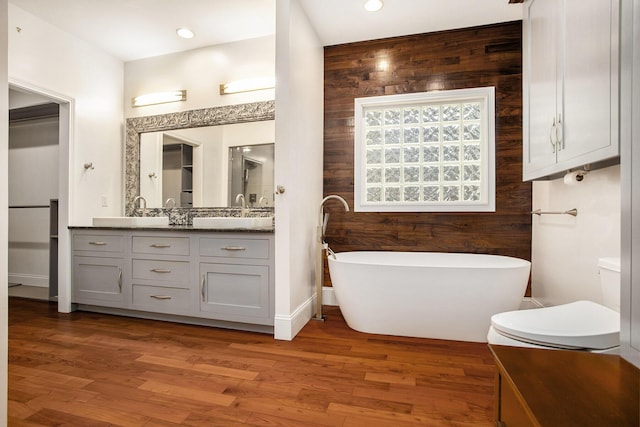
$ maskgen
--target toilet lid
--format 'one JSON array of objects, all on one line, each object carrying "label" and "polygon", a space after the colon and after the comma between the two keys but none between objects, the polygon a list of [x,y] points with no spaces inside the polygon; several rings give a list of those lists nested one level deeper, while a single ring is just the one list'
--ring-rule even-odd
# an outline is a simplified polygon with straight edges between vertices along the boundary
[{"label": "toilet lid", "polygon": [[521,310],[502,313],[492,316],[491,323],[495,330],[499,333],[517,340],[550,346],[566,348],[603,349],[619,346],[620,316],[616,311],[590,301],[578,301],[571,303],[557,306],[526,310]]}]

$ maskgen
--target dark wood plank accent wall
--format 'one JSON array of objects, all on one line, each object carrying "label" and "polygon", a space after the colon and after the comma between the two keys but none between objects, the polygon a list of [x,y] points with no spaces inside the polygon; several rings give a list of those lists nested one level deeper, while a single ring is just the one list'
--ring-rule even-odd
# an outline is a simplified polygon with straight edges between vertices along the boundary
[{"label": "dark wood plank accent wall", "polygon": [[[496,254],[531,259],[531,183],[522,183],[522,134],[521,21],[456,30],[325,47],[324,182],[324,195],[341,194],[353,208],[354,190],[354,98],[380,95],[491,86],[496,87],[496,213],[344,213],[340,204],[326,204],[331,216],[327,229],[327,241],[334,251],[374,250],[463,252]],[[375,64],[384,59],[390,64],[387,70],[378,70]],[[331,279],[325,274],[326,284]]]}]

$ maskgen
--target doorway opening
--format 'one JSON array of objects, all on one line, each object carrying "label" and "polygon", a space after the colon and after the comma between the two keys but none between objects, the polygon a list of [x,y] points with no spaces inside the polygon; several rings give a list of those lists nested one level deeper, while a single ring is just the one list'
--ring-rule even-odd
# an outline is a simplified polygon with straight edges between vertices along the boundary
[{"label": "doorway opening", "polygon": [[[9,225],[8,242],[8,295],[54,301],[58,300],[60,277],[65,278],[64,267],[61,275],[60,268],[66,261],[65,251],[60,250],[60,230],[67,230],[67,200],[69,128],[69,102],[19,85],[9,84],[8,186],[9,192],[8,221]],[[63,247],[66,242],[63,232]]]}]

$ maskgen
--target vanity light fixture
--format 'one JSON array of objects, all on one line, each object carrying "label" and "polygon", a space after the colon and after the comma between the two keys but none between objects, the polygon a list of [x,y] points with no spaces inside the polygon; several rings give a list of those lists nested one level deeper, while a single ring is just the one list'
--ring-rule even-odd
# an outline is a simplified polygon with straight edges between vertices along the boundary
[{"label": "vanity light fixture", "polygon": [[364,2],[364,9],[370,12],[375,12],[380,10],[383,6],[384,5],[382,0],[368,0]]},{"label": "vanity light fixture", "polygon": [[193,38],[195,34],[194,33],[193,31],[186,27],[181,27],[176,30],[177,35],[182,38],[185,39],[189,39]]},{"label": "vanity light fixture", "polygon": [[160,92],[148,94],[138,96],[132,99],[132,107],[137,107],[157,104],[173,102],[186,101],[186,90],[180,90],[176,91]]},{"label": "vanity light fixture", "polygon": [[260,77],[256,78],[240,80],[224,84],[220,84],[220,94],[222,95],[266,89],[271,89],[275,87],[275,77]]}]

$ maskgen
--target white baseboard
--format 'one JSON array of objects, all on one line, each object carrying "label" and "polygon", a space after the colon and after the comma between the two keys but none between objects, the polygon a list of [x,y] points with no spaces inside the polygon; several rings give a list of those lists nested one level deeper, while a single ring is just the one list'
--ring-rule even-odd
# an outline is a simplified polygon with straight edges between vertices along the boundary
[{"label": "white baseboard", "polygon": [[315,295],[302,304],[290,315],[276,315],[274,319],[274,338],[280,340],[285,340],[289,341],[293,339],[307,323],[312,317],[315,311]]},{"label": "white baseboard", "polygon": [[9,285],[13,285],[17,284],[27,286],[40,287],[49,288],[49,277],[47,276],[9,273],[8,278]]}]

